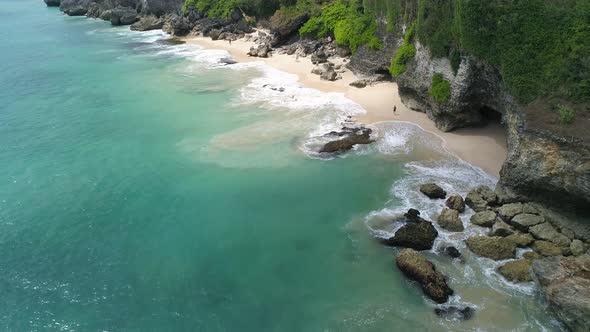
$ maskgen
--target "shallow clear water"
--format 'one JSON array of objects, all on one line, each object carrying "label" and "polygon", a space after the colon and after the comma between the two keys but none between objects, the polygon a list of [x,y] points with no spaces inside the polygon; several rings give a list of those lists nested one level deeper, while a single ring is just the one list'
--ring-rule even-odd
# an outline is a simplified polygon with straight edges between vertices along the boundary
[{"label": "shallow clear water", "polygon": [[[403,278],[393,263],[395,250],[380,246],[370,235],[389,234],[397,227],[390,221],[411,206],[433,219],[443,203],[424,200],[416,191],[417,184],[433,179],[452,192],[464,193],[476,184],[493,184],[494,179],[445,153],[439,140],[408,124],[379,124],[375,129],[380,140],[372,147],[362,147],[341,158],[321,159],[312,151],[323,141],[316,136],[339,127],[347,116],[363,110],[338,94],[325,94],[299,86],[294,77],[254,63],[222,67],[217,61],[228,54],[185,45],[171,46],[162,42],[166,37],[161,32],[137,33],[99,21],[63,16],[57,9],[45,7],[41,0],[3,0],[0,11],[0,285],[0,331],[379,331],[558,330],[531,285],[516,287],[504,282],[494,271],[495,263],[467,255],[465,265],[430,253],[459,295],[450,302],[476,306],[476,317],[468,322],[447,321],[434,316],[432,303],[425,299],[417,287]],[[463,235],[442,234],[440,242],[455,242],[461,249]],[[467,234],[484,232],[470,227]]]}]

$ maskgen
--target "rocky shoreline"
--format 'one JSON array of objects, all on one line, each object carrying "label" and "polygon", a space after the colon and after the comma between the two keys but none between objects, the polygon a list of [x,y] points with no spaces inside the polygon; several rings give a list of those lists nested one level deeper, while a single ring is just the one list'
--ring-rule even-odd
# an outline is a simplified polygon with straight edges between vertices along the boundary
[{"label": "rocky shoreline", "polygon": [[[448,60],[432,58],[428,49],[416,43],[417,55],[407,64],[408,70],[396,79],[403,102],[414,110],[426,113],[439,129],[446,131],[469,126],[480,126],[494,118],[503,123],[508,134],[509,155],[503,167],[497,188],[477,187],[464,197],[453,195],[448,198],[435,223],[422,218],[419,211],[411,209],[406,213],[403,226],[389,239],[379,239],[384,245],[404,248],[397,257],[396,264],[408,278],[417,281],[428,296],[438,303],[446,302],[453,291],[442,274],[419,251],[432,249],[438,234],[437,228],[451,232],[463,232],[465,228],[465,211],[470,208],[474,213],[468,223],[490,230],[488,236],[473,236],[464,241],[469,251],[479,256],[504,262],[496,271],[510,282],[537,282],[554,312],[570,330],[581,331],[590,324],[590,257],[588,251],[590,244],[590,226],[585,219],[590,201],[590,149],[586,144],[530,125],[522,108],[507,92],[497,69],[472,57],[462,56],[458,70],[453,70]],[[348,48],[339,46],[331,38],[315,39],[300,39],[296,32],[305,20],[301,18],[279,25],[266,26],[270,33],[256,32],[238,9],[227,19],[212,19],[193,10],[181,12],[182,0],[44,0],[47,6],[58,6],[66,15],[91,17],[110,21],[112,25],[129,25],[132,30],[143,31],[161,29],[174,36],[203,35],[215,40],[249,40],[255,44],[247,54],[253,57],[270,57],[274,52],[310,58],[316,66],[313,73],[328,81],[339,80],[342,69],[341,65],[330,62],[330,57],[337,56],[350,58],[345,66],[363,78],[350,84],[359,89],[381,80],[392,80],[387,71],[391,57],[401,45],[400,37],[380,32],[384,45],[381,51],[372,51],[363,45],[353,56]],[[370,128],[344,128],[340,131],[325,134],[330,140],[317,151],[323,154],[344,153],[359,144],[370,144],[374,141]],[[450,82],[453,92],[446,103],[437,102],[428,93],[434,73],[440,73]],[[429,199],[446,199],[447,193],[433,182],[416,188]],[[443,311],[437,307],[437,314],[469,319],[474,313],[472,308],[452,307]],[[451,246],[442,249],[441,253],[456,258],[463,256],[458,249]],[[524,249],[524,254],[516,256],[520,249]]]}]

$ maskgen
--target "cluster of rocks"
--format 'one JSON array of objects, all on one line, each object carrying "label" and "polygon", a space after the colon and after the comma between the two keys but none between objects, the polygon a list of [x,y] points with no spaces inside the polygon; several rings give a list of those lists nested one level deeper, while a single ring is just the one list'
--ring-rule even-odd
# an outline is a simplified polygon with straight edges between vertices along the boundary
[{"label": "cluster of rocks", "polygon": [[343,79],[341,75],[344,71],[341,65],[336,65],[331,62],[326,61],[322,63],[315,67],[317,68],[312,69],[311,73],[319,75],[322,80],[333,81],[340,79]]},{"label": "cluster of rocks", "polygon": [[[435,183],[425,183],[418,190],[430,199],[446,199],[436,222],[439,227],[449,232],[462,232],[465,228],[460,216],[468,207],[477,212],[468,219],[471,224],[488,229],[488,235],[468,237],[465,241],[466,247],[476,255],[498,261],[507,260],[497,268],[498,273],[511,282],[528,282],[538,280],[548,301],[566,325],[576,331],[580,330],[578,326],[589,326],[590,300],[590,257],[587,253],[590,246],[568,229],[556,227],[535,205],[523,202],[506,203],[490,188],[483,186],[478,187],[468,193],[464,199],[459,195],[453,195],[447,198],[447,192]],[[391,238],[379,240],[386,245],[406,248],[398,255],[397,264],[401,271],[409,278],[418,282],[427,296],[437,303],[444,303],[452,293],[441,274],[435,270],[435,266],[415,250],[431,250],[439,233],[433,223],[422,218],[419,211],[411,208],[404,216],[404,225],[397,230]],[[462,308],[452,307],[443,310],[439,308],[437,314],[468,318],[473,314],[472,308]],[[443,254],[455,258],[463,256],[456,247],[448,246],[442,249]],[[518,247],[526,250],[520,258],[516,258]],[[573,294],[579,294],[574,298]]]},{"label": "cluster of rocks", "polygon": [[338,138],[327,143],[318,151],[321,153],[339,153],[351,150],[354,146],[359,144],[364,145],[369,144],[375,142],[371,137],[372,129],[364,127],[353,128],[347,127],[343,127],[341,131],[338,132],[334,131],[327,134],[326,136],[331,137],[338,137]]}]

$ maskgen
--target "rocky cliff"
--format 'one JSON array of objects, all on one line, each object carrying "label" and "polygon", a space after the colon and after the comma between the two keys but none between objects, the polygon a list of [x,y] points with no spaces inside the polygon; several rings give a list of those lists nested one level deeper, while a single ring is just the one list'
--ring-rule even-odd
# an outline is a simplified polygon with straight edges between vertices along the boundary
[{"label": "rocky cliff", "polygon": [[[590,145],[582,139],[578,139],[567,130],[552,130],[529,121],[530,113],[526,112],[527,105],[522,105],[509,93],[497,68],[471,56],[461,56],[458,70],[454,71],[448,58],[433,58],[429,49],[414,40],[416,54],[407,64],[406,71],[394,79],[397,83],[402,101],[413,110],[426,113],[441,131],[450,131],[464,127],[482,126],[491,121],[501,121],[507,131],[508,157],[502,168],[497,189],[507,201],[516,199],[538,201],[549,207],[566,213],[571,218],[555,218],[563,220],[586,216],[590,213]],[[381,51],[372,51],[363,46],[352,58],[348,67],[360,75],[381,75],[386,72],[393,56],[403,42],[399,32],[383,36],[384,46]],[[450,98],[444,102],[438,102],[431,95],[432,77],[439,72],[450,85]],[[567,225],[590,235],[590,222],[580,225]]]},{"label": "rocky cliff", "polygon": [[179,13],[185,0],[60,0],[46,0],[46,3],[53,5],[59,4],[60,9],[65,13],[69,15],[75,14],[80,15],[85,15],[98,18],[108,19],[110,15],[110,11],[117,9],[133,10],[139,15],[149,15],[162,16],[171,13]]}]

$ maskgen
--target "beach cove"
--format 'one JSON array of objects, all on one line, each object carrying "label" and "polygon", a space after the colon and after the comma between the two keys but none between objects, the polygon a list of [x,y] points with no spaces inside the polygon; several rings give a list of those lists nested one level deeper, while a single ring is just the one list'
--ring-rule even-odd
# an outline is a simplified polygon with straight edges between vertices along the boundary
[{"label": "beach cove", "polygon": [[[58,10],[36,6],[38,2],[9,0],[4,8],[13,14],[0,23],[3,36],[28,36],[7,39],[0,63],[0,135],[3,178],[0,194],[0,264],[6,297],[0,308],[2,331],[120,331],[382,331],[391,329],[441,331],[562,331],[562,327],[551,318],[533,283],[509,283],[495,271],[500,263],[471,254],[462,241],[486,231],[468,223],[472,210],[464,213],[465,233],[440,232],[432,250],[424,253],[445,274],[456,293],[444,304],[437,304],[423,296],[417,284],[406,279],[394,264],[396,249],[383,246],[376,238],[391,235],[402,225],[394,222],[411,208],[420,209],[422,217],[435,221],[445,201],[429,199],[417,190],[420,183],[436,182],[451,194],[466,195],[475,185],[495,186],[500,165],[491,155],[503,156],[503,139],[496,128],[445,133],[437,131],[424,114],[410,111],[398,101],[394,83],[382,83],[359,90],[348,85],[354,78],[349,71],[337,82],[324,82],[310,72],[309,59],[278,55],[260,61],[244,56],[250,45],[240,42],[214,42],[198,37],[187,38],[187,44],[177,44],[161,31],[137,32],[102,21],[61,15]],[[378,141],[337,156],[322,156],[315,150],[328,132],[340,129],[351,117],[374,128]],[[435,310],[452,306],[474,308],[474,317],[466,321],[436,316]],[[440,248],[453,243],[464,255],[462,261],[439,254]],[[20,19],[33,23],[21,27]],[[229,56],[238,62],[227,65]]]}]

